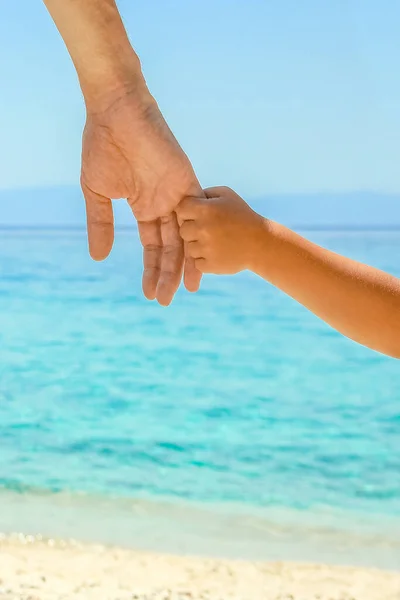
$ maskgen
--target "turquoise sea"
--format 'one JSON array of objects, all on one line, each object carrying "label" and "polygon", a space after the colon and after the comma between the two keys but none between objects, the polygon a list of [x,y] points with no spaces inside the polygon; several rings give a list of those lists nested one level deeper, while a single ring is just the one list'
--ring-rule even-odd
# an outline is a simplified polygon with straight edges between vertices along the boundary
[{"label": "turquoise sea", "polygon": [[[296,303],[249,273],[230,278],[205,277],[200,294],[190,295],[181,290],[168,310],[145,301],[140,293],[141,255],[135,231],[119,231],[113,255],[101,265],[88,259],[84,231],[42,230],[3,230],[0,235],[0,531],[23,530],[165,549],[260,557],[325,559],[400,567],[400,363],[360,347],[336,333]],[[306,235],[326,247],[400,275],[400,231],[311,231]]]}]

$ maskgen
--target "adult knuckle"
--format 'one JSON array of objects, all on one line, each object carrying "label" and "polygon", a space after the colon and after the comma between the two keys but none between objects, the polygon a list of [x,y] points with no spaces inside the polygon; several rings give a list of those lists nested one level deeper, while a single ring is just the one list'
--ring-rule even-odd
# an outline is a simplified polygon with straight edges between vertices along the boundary
[{"label": "adult knuckle", "polygon": [[152,243],[150,244],[146,244],[144,247],[146,251],[151,252],[158,252],[162,249],[162,245],[158,244],[154,244]]},{"label": "adult knuckle", "polygon": [[92,217],[89,221],[89,225],[93,227],[95,227],[101,229],[109,228],[113,224],[108,220],[106,220],[101,218]]},{"label": "adult knuckle", "polygon": [[181,244],[178,240],[176,244],[170,244],[163,246],[163,254],[166,255],[176,254],[180,252],[181,250]]}]

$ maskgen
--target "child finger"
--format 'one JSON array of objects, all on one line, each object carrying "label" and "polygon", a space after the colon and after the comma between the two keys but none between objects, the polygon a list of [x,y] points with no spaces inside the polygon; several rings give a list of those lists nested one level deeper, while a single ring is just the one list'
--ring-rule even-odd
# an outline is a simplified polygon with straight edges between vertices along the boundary
[{"label": "child finger", "polygon": [[180,203],[176,209],[176,213],[180,224],[187,220],[194,220],[198,214],[199,206],[201,206],[201,202],[204,202],[204,198],[186,197]]},{"label": "child finger", "polygon": [[195,266],[198,271],[203,274],[206,273],[207,273],[207,263],[206,259],[202,258],[199,258],[195,260]]},{"label": "child finger", "polygon": [[187,244],[185,244],[185,256],[184,279],[184,284],[186,288],[189,292],[194,293],[199,290],[202,276],[202,273],[196,268],[195,261],[188,253]]},{"label": "child finger", "polygon": [[195,259],[202,258],[204,253],[204,250],[201,244],[197,241],[192,241],[194,242],[188,242],[187,245],[187,251],[189,256]]},{"label": "child finger", "polygon": [[182,239],[187,242],[197,241],[198,239],[198,228],[197,224],[193,221],[184,221],[180,228],[180,234]]}]

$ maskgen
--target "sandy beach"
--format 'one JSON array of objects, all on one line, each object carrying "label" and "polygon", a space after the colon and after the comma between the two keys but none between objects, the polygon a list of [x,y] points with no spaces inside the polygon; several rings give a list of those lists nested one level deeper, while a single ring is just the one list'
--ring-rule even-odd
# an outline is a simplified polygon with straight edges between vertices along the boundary
[{"label": "sandy beach", "polygon": [[84,545],[74,541],[43,540],[32,536],[15,535],[10,537],[3,537],[0,542],[0,597],[5,600],[58,600],[72,598],[76,600],[190,600],[393,600],[400,600],[400,574],[371,569],[280,562],[270,563],[214,560],[152,554],[98,545]]}]

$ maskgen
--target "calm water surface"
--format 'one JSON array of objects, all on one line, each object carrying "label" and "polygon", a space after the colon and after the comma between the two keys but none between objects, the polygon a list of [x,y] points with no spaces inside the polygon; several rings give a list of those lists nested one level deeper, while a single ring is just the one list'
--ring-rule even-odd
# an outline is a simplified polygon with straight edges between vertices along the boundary
[{"label": "calm water surface", "polygon": [[[103,264],[92,263],[87,256],[84,232],[13,232],[2,232],[0,238],[0,475],[1,495],[13,490],[26,494],[54,492],[83,493],[99,498],[189,501],[205,506],[245,507],[251,514],[264,509],[310,518],[317,515],[341,515],[342,522],[388,518],[400,523],[400,362],[379,355],[346,340],[288,298],[248,273],[230,278],[206,277],[200,294],[193,296],[181,291],[172,307],[166,310],[144,300],[140,292],[141,258],[135,232],[120,232],[112,258]],[[400,275],[400,232],[311,232],[308,237],[332,249]]]}]

